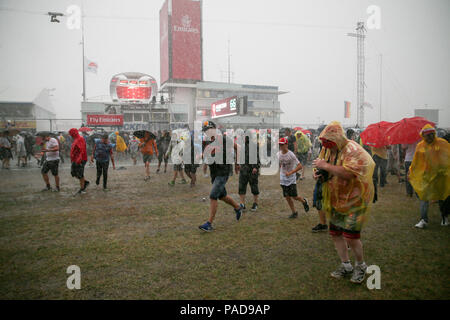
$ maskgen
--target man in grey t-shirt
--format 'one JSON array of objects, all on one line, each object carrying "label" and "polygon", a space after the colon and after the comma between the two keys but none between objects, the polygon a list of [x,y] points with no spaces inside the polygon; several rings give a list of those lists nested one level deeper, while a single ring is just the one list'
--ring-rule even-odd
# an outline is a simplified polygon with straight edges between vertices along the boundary
[{"label": "man in grey t-shirt", "polygon": [[56,191],[60,191],[58,170],[60,157],[59,156],[59,144],[58,140],[54,138],[49,136],[44,137],[45,144],[44,142],[44,147],[41,151],[45,156],[45,161],[42,167],[41,173],[46,184],[46,188],[41,191],[52,191],[49,180],[48,173],[50,170],[55,179]]}]

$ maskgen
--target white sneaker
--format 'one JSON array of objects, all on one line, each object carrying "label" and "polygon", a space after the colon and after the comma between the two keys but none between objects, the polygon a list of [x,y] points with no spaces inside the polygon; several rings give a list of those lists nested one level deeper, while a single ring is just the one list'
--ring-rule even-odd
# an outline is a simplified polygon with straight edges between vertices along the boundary
[{"label": "white sneaker", "polygon": [[449,225],[448,221],[448,217],[443,217],[441,224],[441,226],[448,226]]},{"label": "white sneaker", "polygon": [[424,229],[427,225],[428,224],[425,220],[421,219],[415,226],[417,228]]}]

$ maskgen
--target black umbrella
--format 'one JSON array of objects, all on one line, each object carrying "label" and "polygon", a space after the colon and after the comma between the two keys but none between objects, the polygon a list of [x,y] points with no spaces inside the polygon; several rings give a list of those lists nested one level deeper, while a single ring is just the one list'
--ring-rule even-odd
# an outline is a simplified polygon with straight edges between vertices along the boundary
[{"label": "black umbrella", "polygon": [[44,137],[47,136],[54,136],[54,134],[52,132],[48,131],[41,131],[37,133],[36,132],[36,136]]},{"label": "black umbrella", "polygon": [[135,131],[134,130],[133,135],[136,137],[140,139],[144,138],[146,132],[148,132],[150,134],[150,138],[153,139],[157,138],[156,137],[152,132],[145,130],[137,130],[139,131]]}]

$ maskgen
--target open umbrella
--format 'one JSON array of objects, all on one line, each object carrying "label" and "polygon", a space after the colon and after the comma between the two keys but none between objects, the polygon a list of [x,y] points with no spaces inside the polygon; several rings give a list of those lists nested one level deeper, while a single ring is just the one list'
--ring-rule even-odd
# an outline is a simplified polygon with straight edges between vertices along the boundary
[{"label": "open umbrella", "polygon": [[310,130],[304,129],[303,129],[299,131],[303,132],[301,133],[308,134],[312,134]]},{"label": "open umbrella", "polygon": [[421,139],[420,134],[420,130],[427,124],[431,124],[434,128],[435,124],[431,121],[427,120],[426,118],[420,117],[414,117],[410,118],[405,118],[393,124],[386,132],[386,140],[389,145],[402,144],[411,144],[416,142]]},{"label": "open umbrella", "polygon": [[86,132],[93,131],[93,129],[86,127],[81,127],[81,128],[77,130],[80,132]]},{"label": "open umbrella", "polygon": [[293,128],[293,130],[294,132],[303,130],[304,129],[300,127],[297,127]]},{"label": "open umbrella", "polygon": [[147,130],[137,130],[139,131],[135,131],[134,130],[133,135],[136,137],[140,139],[144,138],[146,132],[148,132],[150,134],[150,138],[153,139],[157,138],[156,137],[153,133]]},{"label": "open umbrella", "polygon": [[40,137],[51,136],[53,136],[51,137],[55,136],[55,134],[49,131],[41,131],[37,133],[36,132],[36,136]]},{"label": "open umbrella", "polygon": [[394,125],[394,123],[383,121],[377,123],[371,124],[360,134],[363,144],[371,147],[380,148],[388,145],[386,138],[386,131]]}]

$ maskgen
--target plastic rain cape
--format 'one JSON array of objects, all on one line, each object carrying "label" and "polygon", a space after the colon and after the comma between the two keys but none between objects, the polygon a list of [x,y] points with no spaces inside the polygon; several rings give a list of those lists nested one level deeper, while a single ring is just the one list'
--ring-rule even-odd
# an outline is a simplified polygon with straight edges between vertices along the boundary
[{"label": "plastic rain cape", "polygon": [[298,149],[297,148],[298,153],[304,153],[308,152],[312,145],[310,140],[307,135],[300,131],[297,131],[295,135],[297,139]]},{"label": "plastic rain cape", "polygon": [[[450,162],[449,158],[450,154],[450,145],[446,140],[436,137],[432,144],[427,144],[424,139],[417,145],[413,160],[409,170],[409,176],[410,182],[420,199],[425,201],[434,200],[445,200],[450,194]],[[433,128],[428,124],[421,130]],[[421,136],[423,137],[422,131]]]},{"label": "plastic rain cape", "polygon": [[125,144],[124,140],[120,135],[116,135],[116,151],[119,152],[124,152],[127,148],[126,144]]},{"label": "plastic rain cape", "polygon": [[359,144],[352,140],[347,139],[343,129],[339,122],[333,121],[323,130],[319,137],[335,142],[339,148],[337,152],[323,147],[318,158],[326,160],[330,163],[338,166],[342,166],[347,170],[353,173],[356,177],[351,180],[345,180],[335,176],[323,184],[323,209],[329,217],[333,210],[344,215],[359,214],[357,223],[362,226],[367,220],[374,194],[374,187],[372,179],[375,164],[371,157]]}]

